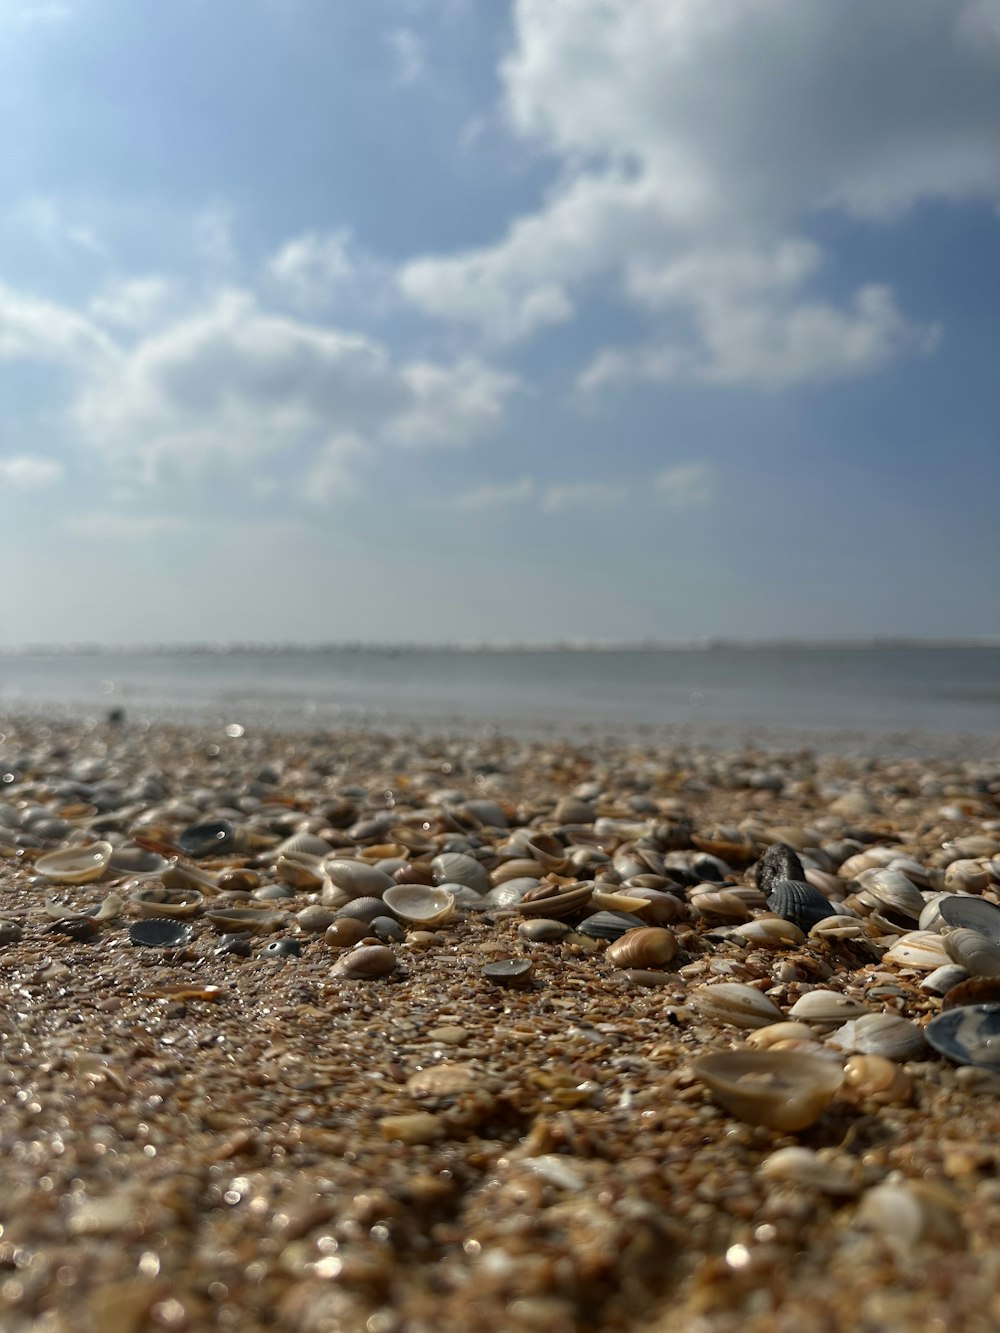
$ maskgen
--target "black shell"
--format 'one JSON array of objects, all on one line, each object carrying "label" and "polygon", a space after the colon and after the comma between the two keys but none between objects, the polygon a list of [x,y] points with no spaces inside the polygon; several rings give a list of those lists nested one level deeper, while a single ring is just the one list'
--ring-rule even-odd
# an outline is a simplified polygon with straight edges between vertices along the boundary
[{"label": "black shell", "polygon": [[301,947],[297,940],[291,939],[278,939],[270,942],[263,948],[262,955],[266,957],[276,957],[297,956],[301,955]]},{"label": "black shell", "polygon": [[932,1020],[924,1029],[924,1037],[934,1049],[957,1064],[978,1066],[1000,1072],[1000,1004],[990,1003],[958,1007],[944,1011]]},{"label": "black shell", "polygon": [[183,831],[178,837],[177,844],[186,855],[196,858],[224,854],[235,849],[237,840],[235,827],[228,820],[218,820],[192,826]]},{"label": "black shell", "polygon": [[192,928],[178,920],[170,918],[149,918],[139,921],[130,926],[128,931],[131,942],[136,945],[166,948],[180,946],[188,943],[194,937]]},{"label": "black shell", "polygon": [[986,936],[995,942],[1000,943],[1000,907],[985,899],[959,894],[954,894],[940,899],[937,905],[938,914],[942,923],[951,929],[962,927],[973,929]]},{"label": "black shell", "polygon": [[800,859],[794,849],[784,843],[779,842],[770,845],[762,855],[756,867],[756,880],[758,888],[766,894],[770,892],[777,881],[787,880],[801,883],[805,881],[805,873]]},{"label": "black shell", "polygon": [[579,933],[595,938],[610,940],[618,939],[629,930],[648,924],[640,917],[631,913],[608,911],[601,911],[586,918],[577,928]]},{"label": "black shell", "polygon": [[386,915],[373,917],[370,923],[373,934],[384,943],[405,941],[405,932],[399,923],[393,918]]},{"label": "black shell", "polygon": [[836,914],[836,908],[822,893],[807,882],[782,878],[775,881],[767,898],[767,907],[779,916],[795,924],[806,933],[821,920]]}]

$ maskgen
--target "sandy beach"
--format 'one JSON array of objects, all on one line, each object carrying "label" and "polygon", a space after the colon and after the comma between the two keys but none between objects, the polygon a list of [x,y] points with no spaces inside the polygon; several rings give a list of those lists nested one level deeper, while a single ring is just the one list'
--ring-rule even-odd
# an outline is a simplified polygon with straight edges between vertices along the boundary
[{"label": "sandy beach", "polygon": [[[34,719],[0,719],[0,1019],[1,1065],[0,1326],[11,1333],[140,1333],[144,1330],[423,1333],[427,1329],[676,1330],[691,1333],[882,1329],[990,1330],[1000,1322],[1000,1079],[981,1048],[978,1064],[944,1059],[923,1035],[940,1012],[1000,997],[1000,945],[987,936],[960,975],[942,923],[917,930],[937,893],[1000,904],[1000,768],[984,746],[933,756],[727,750],[654,741],[362,732],[278,733]],[[696,1062],[723,1051],[786,1052],[815,1107],[801,1129],[769,1125],[781,1083],[764,1109],[735,1112]],[[770,912],[753,867],[775,842],[791,847],[831,914],[811,924]]]}]

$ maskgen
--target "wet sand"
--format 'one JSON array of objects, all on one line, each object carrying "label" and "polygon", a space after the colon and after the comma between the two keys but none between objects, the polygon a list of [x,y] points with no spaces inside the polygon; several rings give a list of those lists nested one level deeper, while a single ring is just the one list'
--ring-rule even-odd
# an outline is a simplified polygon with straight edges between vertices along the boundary
[{"label": "wet sand", "polygon": [[[857,888],[837,867],[872,848],[891,848],[923,869],[925,895],[962,872],[977,897],[1000,902],[1000,778],[985,749],[931,758],[724,750],[662,741],[361,733],[226,735],[222,729],[51,724],[35,719],[0,721],[0,916],[2,1194],[0,1208],[0,1325],[11,1333],[154,1330],[557,1330],[993,1329],[1000,1320],[1000,1119],[997,1074],[922,1051],[891,1063],[899,1078],[848,1081],[814,1124],[792,1135],[734,1118],[691,1069],[703,1052],[746,1047],[751,1032],[704,1012],[701,986],[750,984],[785,1016],[803,994],[826,989],[922,1027],[943,1008],[919,970],[883,959],[908,924],[862,914],[857,936],[800,938],[774,947],[732,931],[767,914],[753,886],[756,853],[778,839],[801,848],[834,903]],[[495,885],[532,840],[553,858],[533,875],[543,892],[661,880],[678,904],[671,961],[631,971],[610,961],[606,942],[578,930],[594,904],[571,909],[562,939],[525,939],[523,906],[478,902],[428,931],[406,926],[389,976],[355,979],[337,972],[346,954],[296,914],[337,894],[297,885],[284,900],[251,896],[287,882],[273,846],[303,826],[347,859],[424,869],[442,852],[472,857]],[[169,857],[185,829],[221,817],[234,826],[236,843],[221,856],[178,861],[215,882],[204,902],[287,912],[287,921],[231,953],[203,910],[190,917],[191,941],[168,950],[133,945],[134,891],[163,881],[109,868],[92,884],[46,884],[33,863],[52,849],[99,839]],[[508,958],[530,959],[530,974],[512,986],[483,971]],[[104,902],[105,919],[80,926],[70,914]],[[808,1044],[846,1062],[819,1027]],[[278,939],[296,941],[299,954],[264,953]],[[793,1145],[813,1156],[773,1159]]]}]

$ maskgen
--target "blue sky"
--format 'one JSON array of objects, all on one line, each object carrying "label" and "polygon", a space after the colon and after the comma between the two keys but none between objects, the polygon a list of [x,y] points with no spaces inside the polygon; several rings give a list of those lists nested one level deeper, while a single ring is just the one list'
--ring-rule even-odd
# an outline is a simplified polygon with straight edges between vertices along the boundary
[{"label": "blue sky", "polygon": [[982,635],[999,632],[1000,0],[712,0],[367,0],[0,0],[0,441],[0,642],[259,640],[515,641]]}]

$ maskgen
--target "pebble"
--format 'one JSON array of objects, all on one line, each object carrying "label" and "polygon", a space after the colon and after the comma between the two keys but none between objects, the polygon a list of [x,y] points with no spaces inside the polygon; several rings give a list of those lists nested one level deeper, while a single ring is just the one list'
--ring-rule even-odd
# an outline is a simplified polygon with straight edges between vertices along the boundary
[{"label": "pebble", "polygon": [[531,976],[533,969],[533,964],[531,960],[526,958],[508,958],[486,964],[482,969],[484,977],[488,980],[501,985],[517,985],[525,983]]}]

